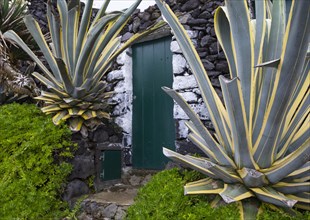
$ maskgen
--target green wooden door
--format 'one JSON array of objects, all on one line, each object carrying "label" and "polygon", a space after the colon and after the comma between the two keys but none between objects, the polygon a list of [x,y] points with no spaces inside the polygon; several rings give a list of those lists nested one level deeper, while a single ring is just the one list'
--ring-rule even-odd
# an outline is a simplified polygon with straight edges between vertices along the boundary
[{"label": "green wooden door", "polygon": [[175,130],[173,115],[173,101],[168,95],[164,93],[161,87],[164,86],[172,87],[173,78],[172,69],[172,54],[170,50],[171,36],[157,40],[141,43],[133,46],[133,93],[134,97],[133,104],[133,163],[134,168],[155,169],[163,169],[167,160],[162,152],[162,147],[174,148]]}]

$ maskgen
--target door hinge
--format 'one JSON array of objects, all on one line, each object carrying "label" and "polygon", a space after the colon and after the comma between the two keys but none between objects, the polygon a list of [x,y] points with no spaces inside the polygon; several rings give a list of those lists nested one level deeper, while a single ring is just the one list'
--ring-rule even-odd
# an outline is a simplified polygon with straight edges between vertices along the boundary
[{"label": "door hinge", "polygon": [[102,170],[102,172],[100,174],[100,178],[103,179],[104,179],[104,170]]},{"label": "door hinge", "polygon": [[100,155],[99,160],[104,161],[105,159],[105,153],[103,152],[101,156]]}]

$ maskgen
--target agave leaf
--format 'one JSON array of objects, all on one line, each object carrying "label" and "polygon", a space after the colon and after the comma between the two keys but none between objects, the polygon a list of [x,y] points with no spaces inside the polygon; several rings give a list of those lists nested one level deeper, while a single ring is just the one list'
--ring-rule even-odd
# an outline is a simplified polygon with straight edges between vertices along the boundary
[{"label": "agave leaf", "polygon": [[229,128],[227,128],[226,124],[229,125],[226,112],[225,113],[224,107],[221,101],[213,87],[209,79],[201,61],[192,43],[185,30],[180,23],[167,4],[160,0],[156,0],[157,5],[161,11],[163,16],[168,22],[170,26],[174,31],[174,35],[179,43],[181,49],[191,69],[194,74],[200,89],[204,101],[207,107],[212,122],[219,139],[220,143],[228,152],[232,152],[231,148],[230,133]]},{"label": "agave leaf", "polygon": [[227,8],[224,6],[217,8],[214,17],[214,26],[217,38],[222,47],[228,62],[229,67],[230,71],[230,77],[233,78],[237,77],[237,73],[235,59],[233,52],[232,45],[231,33],[227,14]]},{"label": "agave leaf", "polygon": [[289,155],[278,161],[274,163],[271,167],[267,169],[261,170],[266,176],[270,183],[276,183],[287,176],[287,175],[291,173],[309,161],[310,154],[310,150],[309,146],[310,142],[310,138],[309,136],[308,140],[295,151]]},{"label": "agave leaf", "polygon": [[87,110],[83,110],[78,108],[71,108],[67,110],[69,111],[68,112],[70,116],[79,116],[83,115],[83,113]]},{"label": "agave leaf", "polygon": [[280,62],[280,59],[276,59],[274,60],[269,61],[262,63],[258,64],[255,66],[256,68],[259,67],[272,67],[277,68]]},{"label": "agave leaf", "polygon": [[119,15],[107,15],[99,20],[95,26],[90,30],[90,32],[87,37],[85,44],[84,44],[76,65],[76,71],[74,79],[74,85],[77,86],[81,86],[83,82],[84,77],[84,73],[88,71],[92,71],[87,67],[89,67],[89,63],[91,58],[90,54],[91,54],[93,47],[93,46],[101,32],[107,24],[109,22],[117,17]]},{"label": "agave leaf", "polygon": [[227,111],[229,116],[233,140],[234,150],[234,160],[236,164],[239,169],[245,167],[253,169],[254,168],[258,169],[258,167],[253,159],[252,151],[252,141],[248,126],[249,126],[247,119],[245,107],[245,103],[243,101],[241,86],[239,80],[236,78],[232,80],[228,80],[224,77],[220,75],[220,81],[224,99]]},{"label": "agave leaf", "polygon": [[104,0],[104,3],[103,3],[101,8],[100,9],[97,13],[95,18],[94,19],[92,24],[91,27],[92,28],[95,23],[102,17],[106,14],[106,10],[110,2],[110,0]]},{"label": "agave leaf", "polygon": [[163,148],[163,154],[171,159],[175,161],[181,162],[185,164],[189,167],[210,177],[214,179],[218,179],[216,175],[210,171],[206,165],[204,160],[196,158],[194,158],[182,155],[172,151],[166,148]]},{"label": "agave leaf", "polygon": [[87,32],[89,25],[92,12],[92,10],[93,0],[88,0],[84,9],[83,13],[79,30],[78,35],[77,43],[76,47],[76,51],[75,60],[77,61],[80,57],[81,55],[82,45],[84,45],[86,40]]},{"label": "agave leaf", "polygon": [[225,5],[227,9],[232,37],[233,43],[233,53],[235,57],[236,68],[237,72],[237,76],[239,77],[242,89],[242,96],[244,101],[244,105],[246,117],[246,121],[248,122],[251,120],[250,115],[251,98],[252,90],[252,86],[254,74],[254,69],[252,68],[254,65],[254,38],[252,30],[251,31],[250,20],[246,0],[234,1],[229,1],[225,0]]},{"label": "agave leaf", "polygon": [[61,119],[62,121],[64,117],[68,115],[68,111],[66,110],[62,110],[64,111],[59,111],[52,119],[54,124],[59,125],[61,121]]},{"label": "agave leaf", "polygon": [[55,52],[54,56],[57,57],[61,57],[60,39],[60,32],[59,34],[60,28],[59,24],[56,20],[54,15],[52,14],[51,9],[51,3],[52,2],[48,1],[47,6],[47,18],[50,32],[52,38],[53,46],[55,50]]},{"label": "agave leaf", "polygon": [[88,111],[86,111],[80,116],[83,117],[84,120],[90,120],[88,119],[95,118],[97,116],[96,111],[86,110]]},{"label": "agave leaf", "polygon": [[290,208],[294,206],[297,201],[289,198],[278,192],[272,188],[270,187],[263,187],[259,188],[251,188],[251,190],[255,193],[257,198],[264,202],[270,203],[281,207],[288,207]]},{"label": "agave leaf", "polygon": [[[294,151],[307,140],[310,135],[309,123],[310,117],[309,112],[310,114],[310,107],[304,101],[303,106],[305,108],[295,114],[297,114],[295,118],[296,120],[293,121],[285,135],[279,144],[279,152],[277,155],[277,159],[282,158],[288,154]],[[310,100],[310,96],[308,100],[309,102]]]},{"label": "agave leaf", "polygon": [[238,201],[249,198],[254,196],[252,192],[247,189],[244,185],[240,184],[224,184],[224,188],[219,194],[223,199],[226,203],[230,203]]},{"label": "agave leaf", "polygon": [[[135,10],[138,6],[142,0],[136,0],[136,2],[134,3],[123,13],[119,17],[115,22],[111,28],[107,29],[103,40],[100,44],[98,48],[98,50],[94,51],[90,65],[88,71],[93,72],[99,58],[101,54],[101,52],[106,46],[109,42],[118,36],[120,32],[126,24],[128,21],[130,16]],[[100,79],[101,78],[97,79],[100,80]]]},{"label": "agave leaf", "polygon": [[[234,170],[226,167],[220,166],[212,162],[207,159],[205,159],[205,163],[207,168],[219,178],[225,182],[226,183],[235,183],[242,182],[242,181],[238,175],[236,174]],[[190,157],[192,156],[187,156]]]},{"label": "agave leaf", "polygon": [[55,105],[51,105],[41,108],[42,112],[47,113],[52,113],[57,112],[61,110],[62,110],[58,105],[54,104]]},{"label": "agave leaf", "polygon": [[47,76],[50,81],[58,88],[61,88],[61,85],[57,80],[49,71],[38,58],[31,50],[23,41],[14,31],[9,30],[3,34],[4,37],[12,40],[18,44],[28,55],[32,58],[43,71]]},{"label": "agave leaf", "polygon": [[210,205],[212,208],[216,208],[222,206],[222,205],[226,205],[225,201],[223,200],[221,196],[217,195],[216,196],[212,201],[210,204]]},{"label": "agave leaf", "polygon": [[224,185],[222,181],[216,180],[211,179],[213,178],[208,178],[189,183],[184,186],[184,193],[185,195],[196,194],[217,194],[224,190]]},{"label": "agave leaf", "polygon": [[[106,65],[120,55],[123,51],[129,47],[135,42],[141,39],[147,35],[163,27],[163,26],[167,24],[163,21],[160,21],[155,24],[155,25],[143,32],[134,34],[132,37],[123,44],[122,44],[120,48],[118,48],[115,52],[109,59],[106,63],[98,65],[98,62],[96,66],[101,66],[100,70],[98,70],[98,72],[102,72],[102,70],[106,68]],[[95,72],[97,72],[96,70]]]},{"label": "agave leaf", "polygon": [[260,167],[265,168],[270,166],[276,158],[277,152],[277,142],[280,137],[281,126],[284,122],[285,116],[288,111],[289,103],[289,99],[286,97],[291,97],[294,91],[294,86],[302,75],[302,69],[307,51],[307,47],[310,40],[310,35],[306,33],[310,33],[309,17],[306,20],[302,15],[309,13],[308,8],[310,7],[310,3],[308,0],[304,5],[304,1],[294,1],[291,7],[291,11],[284,38],[282,54],[281,55],[281,60],[275,76],[275,81],[270,98],[270,103],[266,110],[265,119],[262,128],[262,132],[258,135],[265,138],[258,138],[260,139],[258,146],[255,150],[254,157]]},{"label": "agave leaf", "polygon": [[250,198],[248,199],[246,199],[239,202],[240,218],[241,220],[245,220],[256,219],[256,217],[259,211],[260,205],[260,201],[259,203],[256,199]]},{"label": "agave leaf", "polygon": [[[309,172],[310,174],[310,163],[308,160],[308,162],[304,164],[304,165],[297,169],[293,172],[289,174],[286,178],[283,179],[283,181],[288,182],[300,182],[297,180],[302,179],[302,182],[308,181],[310,177]],[[307,178],[305,181],[304,178]]]},{"label": "agave leaf", "polygon": [[110,114],[106,112],[102,111],[97,111],[97,117],[100,118],[104,118],[109,120],[110,118],[111,120]]},{"label": "agave leaf", "polygon": [[310,182],[291,183],[284,182],[279,182],[271,187],[275,188],[274,189],[282,193],[287,194],[294,194],[304,192],[309,192],[310,188]]},{"label": "agave leaf", "polygon": [[70,94],[74,91],[74,87],[72,81],[70,73],[69,75],[69,71],[66,66],[62,59],[56,58],[56,60],[61,76],[62,81],[66,92],[69,94]]},{"label": "agave leaf", "polygon": [[41,91],[41,96],[53,99],[54,100],[56,100],[61,101],[62,99],[57,95],[56,94],[44,91]]},{"label": "agave leaf", "polygon": [[[254,54],[254,62],[255,64],[260,63],[262,62],[263,56],[264,43],[265,39],[265,34],[267,31],[267,24],[266,20],[267,16],[267,1],[258,1],[256,0],[255,3],[256,16],[255,23],[255,35]],[[257,75],[258,71],[256,71]]]},{"label": "agave leaf", "polygon": [[37,43],[44,56],[50,67],[54,75],[58,82],[61,82],[61,78],[59,70],[55,59],[45,40],[44,36],[39,25],[31,15],[26,15],[24,19],[25,23],[26,26],[29,31],[30,32]]},{"label": "agave leaf", "polygon": [[73,117],[75,118],[70,118],[69,121],[69,125],[71,130],[75,132],[76,132],[80,131],[84,121],[84,119],[80,117]]},{"label": "agave leaf", "polygon": [[178,103],[185,112],[190,119],[192,121],[199,132],[200,136],[204,139],[207,144],[208,142],[208,148],[215,154],[221,165],[226,165],[234,167],[235,166],[233,161],[228,156],[226,151],[215,141],[210,133],[205,127],[201,121],[198,117],[189,106],[185,100],[178,93],[173,90],[166,87],[162,87],[162,89]]},{"label": "agave leaf", "polygon": [[[263,62],[278,59],[281,55],[283,38],[285,30],[285,5],[283,1],[275,1],[272,10],[272,18],[270,30],[270,37],[267,39],[265,39],[266,44],[265,49],[266,48],[265,60],[260,61]],[[269,98],[271,94],[271,89],[273,84],[274,76],[276,70],[272,68],[263,68],[260,74],[262,78],[262,84],[259,88],[260,88],[258,96],[259,97],[256,108],[256,112],[254,112],[253,137],[253,144],[257,142],[258,137],[262,127],[264,114],[268,104]]]},{"label": "agave leaf", "polygon": [[196,133],[192,133],[188,135],[188,139],[193,142],[196,146],[204,152],[212,162],[221,164],[216,158],[216,157],[212,151],[206,146],[208,146],[206,142],[202,139],[200,135]]},{"label": "agave leaf", "polygon": [[70,70],[70,72],[75,72],[76,58],[75,60],[76,49],[78,34],[78,29],[80,14],[80,10],[79,9],[80,5],[79,1],[72,1],[70,7],[74,7],[68,11],[68,30],[67,34],[68,50],[68,57],[69,63],[68,67]]},{"label": "agave leaf", "polygon": [[243,183],[248,187],[260,187],[268,184],[268,180],[267,180],[265,175],[262,173],[256,170],[247,168],[242,168],[242,169],[237,171],[242,179],[243,179]]},{"label": "agave leaf", "polygon": [[287,197],[291,199],[299,201],[295,204],[295,207],[301,208],[305,210],[310,210],[310,193],[308,192],[304,192],[302,193],[297,193],[293,195],[286,195]]}]

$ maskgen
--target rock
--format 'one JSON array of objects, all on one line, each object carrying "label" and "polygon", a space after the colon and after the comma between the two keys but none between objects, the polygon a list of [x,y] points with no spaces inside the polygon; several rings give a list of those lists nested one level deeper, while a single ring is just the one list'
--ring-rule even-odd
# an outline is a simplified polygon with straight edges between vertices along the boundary
[{"label": "rock", "polygon": [[170,50],[174,53],[182,53],[181,49],[177,41],[172,41],[170,46]]},{"label": "rock", "polygon": [[207,11],[203,11],[198,17],[198,18],[209,19],[213,17],[211,13]]},{"label": "rock", "polygon": [[152,176],[153,175],[149,174],[148,175],[144,177],[143,182],[142,180],[141,185],[145,185],[151,180]]},{"label": "rock", "polygon": [[229,73],[229,69],[228,65],[226,61],[222,61],[222,62],[217,63],[215,69],[218,71],[226,73]]},{"label": "rock", "polygon": [[181,7],[181,11],[185,12],[183,11],[186,11],[187,12],[192,10],[196,8],[200,5],[200,1],[198,0],[189,0]]},{"label": "rock", "polygon": [[[80,180],[76,180],[78,179],[74,180],[67,185],[64,195],[64,200],[68,202],[69,202],[74,198],[76,198],[89,193],[90,191],[87,185],[87,184]],[[72,205],[72,202],[71,203]]]},{"label": "rock", "polygon": [[137,17],[135,17],[132,24],[134,26],[132,28],[134,33],[137,33],[141,24],[141,20]]},{"label": "rock", "polygon": [[187,126],[186,127],[185,122],[188,120],[182,120],[178,121],[178,127],[177,125],[178,131],[178,138],[187,138],[188,134],[189,134],[189,130]]},{"label": "rock", "polygon": [[208,21],[206,19],[198,18],[200,19],[196,19],[188,20],[187,24],[192,26],[195,25],[203,25],[207,23]]},{"label": "rock", "polygon": [[120,142],[120,140],[118,136],[116,135],[114,135],[110,137],[109,140],[110,143],[116,143]]},{"label": "rock", "polygon": [[[197,113],[200,118],[200,119],[205,120],[209,120],[209,114],[206,108],[205,104],[189,104],[193,111]],[[183,110],[179,105],[174,105],[174,118],[177,119],[181,119],[188,120],[189,118]]]},{"label": "rock", "polygon": [[73,167],[73,170],[70,176],[71,181],[72,180],[76,178],[81,179],[86,179],[91,176],[95,174],[94,158],[93,157],[85,156],[75,156],[73,159],[72,163]]},{"label": "rock", "polygon": [[218,54],[219,52],[219,44],[216,42],[212,43],[209,47],[209,50],[211,55]]},{"label": "rock", "polygon": [[140,185],[140,183],[142,179],[140,176],[133,175],[129,180],[129,181],[132,186],[136,186]]},{"label": "rock", "polygon": [[198,17],[200,14],[201,13],[199,8],[195,8],[191,14],[193,18],[196,18],[194,19],[198,18]]},{"label": "rock", "polygon": [[203,65],[206,70],[213,70],[215,67],[213,63],[205,59],[202,60]]},{"label": "rock", "polygon": [[124,42],[131,38],[133,35],[133,33],[128,32],[126,33],[122,36],[121,41]]},{"label": "rock", "polygon": [[193,102],[197,102],[197,95],[195,93],[191,92],[183,92],[185,93],[180,93],[181,96],[189,103]]},{"label": "rock", "polygon": [[200,45],[203,47],[205,47],[210,44],[216,41],[217,40],[209,35],[207,35],[205,36],[201,39]]},{"label": "rock", "polygon": [[150,27],[153,23],[153,22],[149,20],[150,21],[146,21],[140,25],[139,30],[141,31],[145,30]]},{"label": "rock", "polygon": [[179,74],[183,73],[187,63],[185,59],[182,55],[176,54],[178,55],[173,55],[173,73],[175,74]]},{"label": "rock", "polygon": [[116,204],[113,203],[109,205],[105,208],[104,207],[103,214],[104,212],[104,217],[111,218],[115,216],[117,209],[118,208]]},{"label": "rock", "polygon": [[198,32],[196,31],[190,30],[186,30],[187,34],[188,34],[189,38],[193,39],[198,37]]},{"label": "rock", "polygon": [[118,206],[115,216],[115,220],[120,220],[124,219],[124,218],[126,214],[125,210],[123,208],[119,207]]},{"label": "rock", "polygon": [[108,131],[103,130],[99,129],[101,130],[96,130],[94,133],[93,141],[97,143],[103,143],[107,141],[109,136],[107,132]]},{"label": "rock", "polygon": [[123,71],[121,70],[116,70],[109,72],[109,74],[107,76],[107,81],[110,82],[116,80],[124,79]]},{"label": "rock", "polygon": [[185,24],[190,20],[194,18],[190,15],[192,14],[187,13],[186,14],[181,16],[179,19],[179,20],[181,24]]},{"label": "rock", "polygon": [[144,12],[141,18],[143,21],[149,21],[151,17],[151,14],[147,12]]},{"label": "rock", "polygon": [[194,76],[192,75],[188,75],[190,76],[180,76],[174,77],[173,88],[174,89],[180,90],[181,89],[187,89],[194,88],[198,87],[198,85]]},{"label": "rock", "polygon": [[161,15],[159,12],[153,12],[151,16],[151,20],[155,20],[158,19]]}]

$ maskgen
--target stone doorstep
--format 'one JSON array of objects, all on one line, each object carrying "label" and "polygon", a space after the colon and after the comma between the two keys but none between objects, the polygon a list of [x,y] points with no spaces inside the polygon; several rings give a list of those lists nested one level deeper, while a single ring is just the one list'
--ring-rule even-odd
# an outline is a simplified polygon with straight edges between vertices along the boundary
[{"label": "stone doorstep", "polygon": [[152,175],[159,171],[141,170],[129,169],[124,172],[122,178],[122,183],[118,183],[108,186],[101,192],[94,194],[89,195],[81,204],[81,209],[82,213],[78,217],[79,220],[108,220],[112,219],[119,220],[123,219],[126,215],[126,209],[134,203],[134,199],[137,194],[139,188],[147,183],[151,179]]},{"label": "stone doorstep", "polygon": [[110,191],[97,193],[90,196],[87,200],[90,201],[94,201],[98,203],[105,204],[115,203],[116,204],[122,206],[129,206],[133,204],[134,203],[134,199],[137,194],[138,189],[136,188],[130,188],[123,191],[116,191],[112,192]]}]

